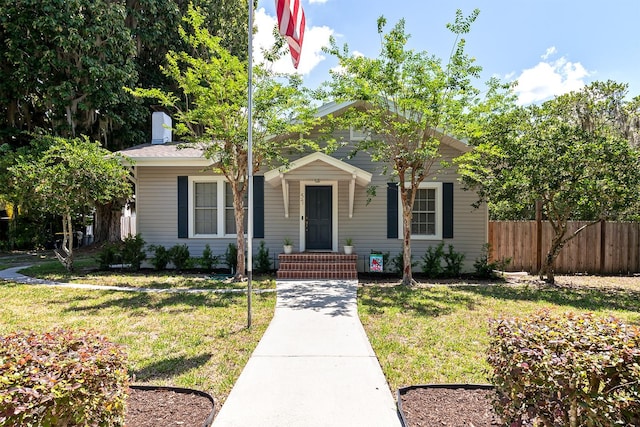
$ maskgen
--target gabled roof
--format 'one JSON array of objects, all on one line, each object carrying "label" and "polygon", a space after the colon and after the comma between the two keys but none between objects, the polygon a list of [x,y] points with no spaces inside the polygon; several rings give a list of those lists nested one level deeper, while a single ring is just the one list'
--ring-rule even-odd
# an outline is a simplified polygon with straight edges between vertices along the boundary
[{"label": "gabled roof", "polygon": [[[332,102],[325,104],[318,108],[316,115],[319,118],[331,115],[340,115],[350,108],[365,107],[369,104],[365,101],[347,101],[343,102]],[[443,133],[441,129],[436,129],[436,132],[443,136],[441,140],[444,143],[461,152],[467,152],[473,149],[466,143]]]},{"label": "gabled roof", "polygon": [[282,177],[288,173],[305,167],[305,166],[317,161],[324,163],[334,168],[347,173],[353,178],[358,185],[365,186],[371,182],[372,174],[357,167],[335,158],[320,152],[316,152],[296,160],[288,164],[288,168],[282,167],[268,171],[264,175],[265,181],[275,186],[279,184]]},{"label": "gabled roof", "polygon": [[118,153],[135,161],[135,165],[150,166],[208,166],[212,163],[210,159],[205,158],[201,149],[197,148],[187,147],[183,148],[182,144],[175,143],[155,144],[148,143],[121,150]]}]

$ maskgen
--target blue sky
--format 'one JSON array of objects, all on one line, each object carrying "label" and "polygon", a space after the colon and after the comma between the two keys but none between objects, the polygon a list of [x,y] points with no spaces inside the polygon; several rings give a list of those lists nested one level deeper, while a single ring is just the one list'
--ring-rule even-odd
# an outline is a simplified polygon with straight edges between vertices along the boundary
[{"label": "blue sky", "polygon": [[[322,45],[327,45],[332,34],[340,45],[347,43],[351,51],[371,57],[377,56],[380,46],[376,21],[381,14],[387,18],[389,30],[400,18],[405,18],[407,31],[411,36],[408,46],[417,51],[426,51],[443,59],[448,56],[455,39],[445,26],[454,19],[456,9],[461,9],[466,16],[475,8],[480,9],[480,14],[467,37],[467,53],[476,58],[477,64],[483,67],[483,82],[493,75],[505,81],[519,80],[517,91],[521,104],[537,103],[562,93],[577,89],[593,81],[609,79],[629,84],[629,96],[640,95],[640,35],[637,29],[640,16],[640,0],[610,0],[606,1],[584,0],[459,0],[455,1],[415,0],[394,1],[372,0],[302,0],[306,18],[306,30],[299,69],[307,86],[314,87],[329,79],[329,70],[337,65],[336,60],[321,52]],[[253,46],[269,45],[275,18],[274,0],[259,0],[255,18],[258,31]],[[275,66],[280,71],[294,72],[288,56]]]}]

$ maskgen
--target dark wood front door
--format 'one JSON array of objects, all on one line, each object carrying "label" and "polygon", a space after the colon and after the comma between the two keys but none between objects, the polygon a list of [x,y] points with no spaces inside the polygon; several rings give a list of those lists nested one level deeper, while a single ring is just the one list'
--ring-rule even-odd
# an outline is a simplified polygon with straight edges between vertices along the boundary
[{"label": "dark wood front door", "polygon": [[332,186],[306,186],[305,236],[306,246],[306,250],[332,250]]}]

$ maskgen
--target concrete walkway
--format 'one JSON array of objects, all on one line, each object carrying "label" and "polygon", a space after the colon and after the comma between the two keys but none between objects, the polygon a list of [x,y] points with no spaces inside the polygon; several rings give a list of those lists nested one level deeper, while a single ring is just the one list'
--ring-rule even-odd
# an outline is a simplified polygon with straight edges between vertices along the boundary
[{"label": "concrete walkway", "polygon": [[400,423],[393,397],[357,314],[356,292],[357,281],[277,281],[277,303],[274,317],[215,420],[213,427],[399,427]]},{"label": "concrete walkway", "polygon": [[[66,283],[47,280],[34,278],[19,273],[17,272],[30,266],[22,266],[14,267],[3,270],[0,270],[0,280],[9,281],[22,284],[39,285],[62,287],[68,288],[107,291],[135,292],[150,293],[189,293],[193,294],[202,293],[246,293],[246,289],[203,289],[191,288],[187,289],[179,288],[151,288],[137,287],[115,286],[109,286],[75,283]],[[251,292],[254,294],[275,292],[273,289],[255,289]]]}]

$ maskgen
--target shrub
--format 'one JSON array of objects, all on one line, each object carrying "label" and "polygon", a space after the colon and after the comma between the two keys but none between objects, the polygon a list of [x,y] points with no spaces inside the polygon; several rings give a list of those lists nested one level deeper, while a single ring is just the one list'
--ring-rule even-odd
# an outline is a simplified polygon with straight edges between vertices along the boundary
[{"label": "shrub", "polygon": [[490,331],[491,339],[488,360],[493,369],[493,381],[498,395],[493,405],[506,425],[586,426],[640,425],[640,331],[635,327],[626,326],[614,317],[599,319],[590,314],[568,314],[563,316],[553,315],[548,311],[542,311],[526,318],[500,319],[492,321]]},{"label": "shrub", "polygon": [[231,242],[228,246],[224,256],[226,265],[228,266],[232,274],[234,274],[237,268],[237,246]]},{"label": "shrub", "polygon": [[154,266],[155,270],[164,270],[171,259],[169,252],[164,246],[160,245],[152,245],[148,247],[154,254],[154,255],[150,262]]},{"label": "shrub", "polygon": [[145,243],[146,243],[139,233],[134,236],[128,236],[124,239],[122,247],[122,262],[130,265],[133,270],[139,270],[142,262],[146,259],[147,256],[144,250]]},{"label": "shrub", "polygon": [[511,261],[511,258],[505,258],[491,262],[489,262],[489,255],[491,248],[491,244],[487,243],[483,245],[481,256],[475,260],[474,265],[477,278],[490,279],[494,279],[498,277],[495,271],[503,271]]},{"label": "shrub", "polygon": [[430,278],[435,278],[441,276],[444,270],[441,264],[444,253],[444,243],[442,242],[435,247],[429,247],[425,254],[422,258],[423,262],[422,271]]},{"label": "shrub", "polygon": [[448,277],[456,277],[460,276],[462,269],[463,263],[465,258],[465,254],[461,253],[455,252],[452,245],[448,245],[448,252],[443,253],[443,258],[445,262],[444,275]]},{"label": "shrub", "polygon": [[98,255],[99,268],[102,270],[109,270],[110,266],[117,263],[121,260],[120,251],[119,245],[111,243],[106,243]]},{"label": "shrub", "polygon": [[201,258],[200,258],[199,262],[202,268],[208,271],[212,271],[218,263],[218,257],[213,255],[210,245],[206,244]]},{"label": "shrub", "polygon": [[66,330],[56,330],[49,333],[14,333],[0,338],[0,425],[27,426],[124,426],[126,392],[128,388],[128,378],[126,368],[126,356],[120,347],[91,332],[74,332]]},{"label": "shrub", "polygon": [[176,269],[177,270],[183,270],[189,267],[190,253],[187,245],[185,244],[181,245],[177,244],[169,249],[169,256],[171,261]]},{"label": "shrub", "polygon": [[271,271],[271,260],[269,256],[269,249],[265,245],[265,241],[260,241],[258,253],[256,259],[256,272],[261,273],[267,273]]},{"label": "shrub", "polygon": [[[403,273],[404,264],[403,253],[401,250],[398,254],[391,259],[391,269],[392,273],[402,275]],[[418,263],[418,262],[413,260],[413,256],[412,254],[411,268],[415,267]]]}]

